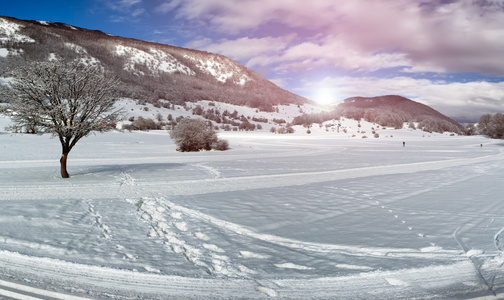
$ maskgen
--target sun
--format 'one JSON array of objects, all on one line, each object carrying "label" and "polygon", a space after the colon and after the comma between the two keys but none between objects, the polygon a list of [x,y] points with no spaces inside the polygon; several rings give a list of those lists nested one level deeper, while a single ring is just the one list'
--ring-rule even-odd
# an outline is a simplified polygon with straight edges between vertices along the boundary
[{"label": "sun", "polygon": [[322,105],[329,105],[337,101],[336,93],[334,89],[328,88],[322,88],[318,90],[317,90],[315,95],[315,99],[314,100],[318,103]]}]

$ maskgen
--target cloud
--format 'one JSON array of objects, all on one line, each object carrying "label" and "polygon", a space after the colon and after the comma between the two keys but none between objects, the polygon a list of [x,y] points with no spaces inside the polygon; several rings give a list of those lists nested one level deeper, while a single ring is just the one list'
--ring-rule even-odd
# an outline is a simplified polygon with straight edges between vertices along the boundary
[{"label": "cloud", "polygon": [[108,18],[111,23],[122,23],[127,21],[127,18],[123,16],[111,15],[113,16],[109,16],[109,18]]},{"label": "cloud", "polygon": [[[331,0],[315,0],[311,1],[299,0],[190,0],[182,1],[176,0],[161,5],[168,11],[175,10],[178,17],[184,20],[202,22],[215,33],[233,36],[240,34],[266,32],[271,28],[281,26],[288,35],[308,31],[328,37],[317,44],[300,42],[292,47],[285,58],[305,55],[302,50],[315,50],[308,60],[322,63],[327,60],[344,59],[336,64],[346,68],[358,67],[362,66],[371,70],[406,63],[408,68],[437,72],[474,72],[488,74],[504,74],[504,62],[501,58],[504,45],[504,12],[502,1],[474,1],[470,0],[450,1],[419,1],[355,0],[335,3]],[[345,51],[344,56],[323,51]],[[352,55],[356,56],[356,64],[352,62]]]},{"label": "cloud", "polygon": [[109,20],[114,23],[121,23],[131,21],[138,21],[138,18],[146,14],[147,13],[146,9],[139,6],[143,5],[143,0],[120,0],[116,1],[111,1],[105,2],[107,7],[115,13],[109,17]]},{"label": "cloud", "polygon": [[155,8],[155,11],[159,13],[165,14],[174,10],[180,4],[180,0],[172,0],[174,1],[166,2],[161,4]]},{"label": "cloud", "polygon": [[349,71],[361,70],[368,71],[374,71],[380,69],[411,65],[410,62],[403,53],[393,52],[388,53],[382,52],[370,53],[354,47],[332,36],[328,36],[318,43],[310,42],[306,42],[295,45],[286,50],[280,58],[280,60],[287,67],[291,66],[293,69],[300,62],[308,68],[329,66],[338,68]]},{"label": "cloud", "polygon": [[288,37],[276,38],[271,37],[259,38],[253,38],[245,37],[233,40],[223,39],[218,42],[212,42],[212,40],[207,38],[193,41],[185,46],[194,47],[214,53],[222,54],[236,60],[243,60],[247,61],[259,56],[266,54],[272,55],[280,52],[287,47],[287,43],[292,38]]},{"label": "cloud", "polygon": [[347,77],[327,77],[320,81],[308,82],[296,91],[313,99],[309,93],[323,89],[329,89],[340,100],[350,97],[357,96],[373,97],[378,95],[399,94],[432,107],[444,114],[461,122],[476,122],[482,114],[502,112],[504,108],[504,82],[493,83],[484,81],[479,81],[463,83],[457,82],[449,82],[444,80],[416,79],[408,77],[381,78],[371,77],[358,78],[345,76]]},{"label": "cloud", "polygon": [[136,9],[131,12],[131,16],[133,17],[137,17],[146,13],[146,10],[142,8],[137,8],[139,9]]},{"label": "cloud", "polygon": [[130,10],[133,6],[137,5],[142,3],[142,0],[119,0],[115,1],[111,1],[107,2],[109,8],[115,11],[122,11],[122,12]]},{"label": "cloud", "polygon": [[281,78],[271,78],[273,79],[268,79],[276,85],[283,88],[288,84],[285,81],[285,79]]}]

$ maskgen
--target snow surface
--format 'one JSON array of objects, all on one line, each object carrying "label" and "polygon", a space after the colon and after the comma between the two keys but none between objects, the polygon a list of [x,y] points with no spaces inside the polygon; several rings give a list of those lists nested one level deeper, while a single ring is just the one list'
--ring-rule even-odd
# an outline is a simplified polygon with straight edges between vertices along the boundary
[{"label": "snow surface", "polygon": [[21,25],[10,22],[5,19],[0,17],[0,41],[12,42],[27,43],[32,43],[36,41],[27,36],[18,33],[18,32],[22,27]]},{"label": "snow surface", "polygon": [[180,72],[189,75],[195,75],[194,71],[181,63],[171,55],[163,51],[151,48],[149,53],[136,48],[118,45],[117,44],[115,54],[119,56],[124,56],[128,57],[128,62],[123,66],[124,70],[137,74],[145,75],[143,71],[136,70],[136,64],[141,64],[146,66],[152,74],[159,75],[160,72],[171,73]]},{"label": "snow surface", "polygon": [[[79,54],[80,58],[79,57],[80,62],[86,65],[101,65],[101,62],[97,59],[89,54],[86,49],[78,45],[71,43],[65,43],[65,46],[70,49],[74,51],[78,54]],[[56,59],[56,55],[54,53],[50,53],[48,58],[49,62]],[[72,25],[68,27],[72,28]]]},{"label": "snow surface", "polygon": [[198,59],[194,57],[186,55],[185,58],[192,60],[196,63],[196,65],[200,70],[213,76],[219,81],[224,83],[225,82],[234,76],[239,76],[239,79],[233,83],[243,86],[252,79],[242,72],[238,64],[234,64],[226,58],[218,57],[220,56],[207,58],[206,60]]},{"label": "snow surface", "polygon": [[[309,135],[301,126],[293,135],[278,135],[267,132],[220,132],[219,137],[229,140],[231,150],[224,152],[179,153],[166,131],[121,133],[116,132],[88,137],[80,141],[69,156],[69,180],[59,177],[59,141],[46,135],[13,135],[2,130],[9,120],[0,117],[0,296],[26,290],[40,297],[64,298],[60,292],[88,298],[209,299],[265,299],[381,299],[404,298],[427,299],[466,298],[496,299],[504,297],[504,204],[503,200],[504,146],[501,140],[489,140],[480,136],[461,137],[407,130],[383,130],[378,138],[351,138],[355,133],[340,134],[315,127]],[[360,132],[373,124],[361,123]],[[346,120],[344,126],[353,127],[352,121]],[[141,113],[131,106],[130,113]]]}]

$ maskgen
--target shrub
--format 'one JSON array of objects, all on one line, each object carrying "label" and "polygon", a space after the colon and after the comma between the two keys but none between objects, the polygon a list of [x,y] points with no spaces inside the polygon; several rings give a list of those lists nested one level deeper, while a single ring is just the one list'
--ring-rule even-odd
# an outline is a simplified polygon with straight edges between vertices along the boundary
[{"label": "shrub", "polygon": [[216,144],[215,147],[216,150],[224,151],[229,149],[229,144],[227,140],[225,140],[219,139]]},{"label": "shrub", "polygon": [[[170,136],[175,142],[179,148],[176,150],[183,152],[187,152],[205,150],[211,150],[213,146],[217,145],[219,141],[215,132],[212,127],[209,127],[206,122],[194,119],[184,118],[177,125],[170,133]],[[227,141],[221,140],[220,143],[220,148],[228,147]]]},{"label": "shrub", "polygon": [[127,125],[127,124],[123,126],[123,129],[128,130],[143,130],[141,131],[150,130],[157,130],[161,128],[161,125],[156,123],[155,121],[149,118],[137,117],[139,118],[134,121],[133,121],[131,125]]}]

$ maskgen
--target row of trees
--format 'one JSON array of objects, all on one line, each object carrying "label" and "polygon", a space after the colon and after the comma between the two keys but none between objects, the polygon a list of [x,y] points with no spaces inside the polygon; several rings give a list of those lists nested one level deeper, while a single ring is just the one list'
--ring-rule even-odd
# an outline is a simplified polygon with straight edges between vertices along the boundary
[{"label": "row of trees", "polygon": [[493,115],[489,114],[485,114],[481,116],[476,127],[474,124],[468,124],[466,127],[466,134],[470,135],[477,134],[481,134],[489,136],[491,138],[499,139],[504,138],[504,114],[498,113]]},{"label": "row of trees", "polygon": [[[262,123],[268,123],[269,119],[262,117],[258,117],[254,116],[251,118],[250,116],[246,117],[242,114],[241,116],[236,109],[232,112],[225,110],[221,113],[217,108],[211,108],[206,110],[200,105],[196,105],[192,110],[192,114],[200,116],[208,120],[213,121],[218,124],[224,124],[220,127],[225,130],[243,130],[247,131],[262,130],[262,124],[254,124],[249,121],[252,120],[253,122]],[[286,124],[288,122],[284,119],[280,118],[274,118],[270,121],[278,125]],[[278,107],[274,111],[278,112]],[[256,110],[257,113],[260,110]]]},{"label": "row of trees", "polygon": [[337,110],[330,112],[324,112],[316,114],[305,114],[294,118],[292,125],[302,125],[306,127],[310,126],[313,124],[321,124],[326,121],[333,120],[339,120],[343,117],[358,120],[363,119],[368,122],[377,124],[386,127],[392,127],[398,129],[403,128],[404,124],[407,123],[412,124],[413,121],[419,124],[414,128],[429,132],[437,132],[441,133],[449,131],[459,133],[461,128],[445,120],[426,115],[420,116],[413,120],[404,116],[403,114],[390,110],[391,111],[371,108],[366,109],[356,108],[348,108],[344,110]]}]

